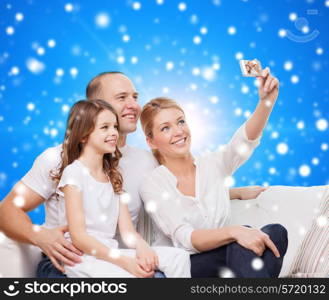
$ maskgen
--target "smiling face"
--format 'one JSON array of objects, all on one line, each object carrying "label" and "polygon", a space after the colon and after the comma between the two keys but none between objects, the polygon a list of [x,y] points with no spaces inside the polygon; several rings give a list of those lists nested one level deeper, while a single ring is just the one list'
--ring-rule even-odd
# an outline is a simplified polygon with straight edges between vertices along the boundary
[{"label": "smiling face", "polygon": [[100,154],[113,153],[115,152],[118,139],[119,135],[118,130],[118,125],[116,117],[111,111],[105,109],[99,113],[96,119],[95,126],[93,130],[85,142],[84,147],[92,147],[96,152]]},{"label": "smiling face", "polygon": [[147,137],[147,141],[150,147],[154,150],[158,150],[164,159],[169,158],[176,158],[183,157],[190,154],[191,137],[190,130],[186,122],[184,113],[180,110],[176,108],[170,108],[166,109],[163,109],[158,112],[153,120],[152,136]]},{"label": "smiling face", "polygon": [[141,112],[141,108],[138,102],[138,94],[134,86],[130,80],[126,76],[122,74],[110,74],[103,76],[100,80],[101,88],[97,96],[97,97],[106,101],[111,104],[117,113],[119,118],[120,128],[120,133],[127,134],[135,131],[137,127],[137,122],[139,118]]}]

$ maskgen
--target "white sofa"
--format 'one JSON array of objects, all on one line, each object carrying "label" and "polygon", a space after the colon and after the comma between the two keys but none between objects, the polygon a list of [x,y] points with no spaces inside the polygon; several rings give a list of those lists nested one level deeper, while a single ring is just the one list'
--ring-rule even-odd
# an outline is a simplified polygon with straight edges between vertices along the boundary
[{"label": "white sofa", "polygon": [[[247,224],[257,228],[272,223],[279,223],[285,226],[288,231],[289,244],[280,275],[281,278],[287,276],[294,258],[302,242],[305,235],[313,220],[321,201],[323,192],[328,186],[301,187],[273,186],[261,194],[258,198],[250,200],[232,200],[232,213],[231,224]],[[19,243],[9,239],[0,232],[0,277],[34,277],[37,263],[41,257],[41,251],[36,247]]]},{"label": "white sofa", "polygon": [[325,190],[329,189],[329,186],[298,187],[282,186],[274,186],[259,195],[256,199],[250,200],[232,200],[232,215],[231,224],[247,224],[259,228],[267,224],[276,223],[282,224],[288,230],[288,247],[280,274],[280,278],[288,276],[291,267],[305,236],[310,228],[319,211],[319,207],[322,200]]}]

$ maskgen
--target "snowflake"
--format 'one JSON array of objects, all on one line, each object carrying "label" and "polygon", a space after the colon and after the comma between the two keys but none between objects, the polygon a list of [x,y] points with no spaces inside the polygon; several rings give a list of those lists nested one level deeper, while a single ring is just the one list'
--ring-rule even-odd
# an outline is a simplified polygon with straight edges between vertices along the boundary
[{"label": "snowflake", "polygon": [[231,187],[235,185],[235,180],[233,176],[229,176],[225,178],[224,181],[224,185],[227,187]]},{"label": "snowflake", "polygon": [[293,12],[294,13],[290,13],[289,16],[290,21],[295,21],[297,18],[297,14]]},{"label": "snowflake", "polygon": [[288,71],[292,70],[293,67],[293,63],[290,61],[286,61],[284,64],[284,68],[287,72]]},{"label": "snowflake", "polygon": [[312,164],[314,165],[318,165],[319,163],[319,159],[315,157],[313,158],[312,159]]},{"label": "snowflake", "polygon": [[15,14],[15,17],[16,21],[20,22],[24,19],[24,15],[21,13],[19,12]]},{"label": "snowflake", "polygon": [[47,43],[47,44],[49,48],[54,48],[56,45],[56,41],[53,39],[49,39]]},{"label": "snowflake", "polygon": [[13,75],[18,75],[20,73],[20,69],[16,66],[15,66],[11,68],[10,74]]},{"label": "snowflake", "polygon": [[64,8],[66,12],[72,12],[74,10],[74,6],[70,3],[66,3],[68,4],[65,4]]},{"label": "snowflake", "polygon": [[137,11],[138,10],[140,10],[142,5],[140,4],[142,3],[135,1],[137,2],[133,2],[132,7],[133,9]]},{"label": "snowflake", "polygon": [[76,67],[72,67],[70,70],[70,73],[73,78],[75,78],[76,77],[78,73],[78,69]]},{"label": "snowflake", "polygon": [[234,272],[230,269],[227,267],[221,267],[219,270],[219,277],[222,278],[234,278],[235,276]]},{"label": "snowflake", "polygon": [[132,64],[136,64],[138,62],[138,58],[136,56],[132,56],[134,57],[131,57],[131,62]]},{"label": "snowflake", "polygon": [[188,8],[187,7],[186,3],[182,2],[180,3],[179,3],[178,8],[180,11],[184,11]]},{"label": "snowflake", "polygon": [[31,72],[35,74],[39,74],[44,71],[45,67],[44,63],[34,58],[28,58],[26,62],[26,65],[27,67],[30,71]]},{"label": "snowflake", "polygon": [[277,152],[282,155],[285,155],[288,151],[288,145],[285,143],[279,143],[276,148]]},{"label": "snowflake", "polygon": [[279,37],[281,37],[282,38],[286,36],[286,34],[287,34],[285,29],[280,29],[278,32]]},{"label": "snowflake", "polygon": [[30,101],[27,105],[27,109],[30,111],[33,111],[35,108],[35,104],[31,102]]},{"label": "snowflake", "polygon": [[120,64],[124,64],[125,62],[125,57],[123,56],[118,56],[117,58],[117,62]]},{"label": "snowflake", "polygon": [[322,118],[322,119],[317,120],[316,122],[316,126],[319,131],[324,131],[328,128],[328,124],[327,120]]},{"label": "snowflake", "polygon": [[219,99],[217,96],[211,96],[210,98],[210,102],[214,104],[218,103]]},{"label": "snowflake", "polygon": [[291,77],[291,81],[293,84],[297,84],[299,81],[299,77],[296,75],[292,75]]},{"label": "snowflake", "polygon": [[104,13],[100,13],[96,15],[95,20],[96,25],[100,28],[105,28],[109,26],[111,21],[111,20],[110,16],[106,13],[102,12]]},{"label": "snowflake", "polygon": [[305,177],[309,176],[311,172],[311,170],[309,166],[305,164],[304,164],[300,166],[299,171],[300,176]]},{"label": "snowflake", "polygon": [[10,26],[9,25],[6,29],[6,30],[7,35],[13,35],[15,31],[14,27]]},{"label": "snowflake", "polygon": [[231,35],[235,35],[236,33],[236,28],[233,26],[228,27],[228,30],[227,30],[230,36]]},{"label": "snowflake", "polygon": [[131,199],[131,197],[129,193],[124,193],[120,195],[120,200],[123,204],[127,204],[130,203]]},{"label": "snowflake", "polygon": [[320,215],[316,220],[318,226],[321,227],[325,227],[328,223],[328,217],[324,215]]},{"label": "snowflake", "polygon": [[264,265],[264,263],[262,259],[257,257],[258,258],[254,258],[251,263],[252,268],[255,270],[257,270],[257,271],[262,269]]},{"label": "snowflake", "polygon": [[148,213],[155,213],[157,209],[157,204],[153,201],[149,201],[146,203],[146,207],[145,208]]},{"label": "snowflake", "polygon": [[303,121],[299,121],[296,125],[299,130],[301,130],[305,128],[305,123]]},{"label": "snowflake", "polygon": [[25,198],[21,196],[16,196],[13,201],[14,205],[18,207],[23,207],[25,204]]},{"label": "snowflake", "polygon": [[200,29],[200,33],[204,35],[208,33],[208,31],[207,27],[201,27]]},{"label": "snowflake", "polygon": [[199,36],[194,36],[193,39],[193,43],[197,45],[199,45],[202,41],[201,37]]}]

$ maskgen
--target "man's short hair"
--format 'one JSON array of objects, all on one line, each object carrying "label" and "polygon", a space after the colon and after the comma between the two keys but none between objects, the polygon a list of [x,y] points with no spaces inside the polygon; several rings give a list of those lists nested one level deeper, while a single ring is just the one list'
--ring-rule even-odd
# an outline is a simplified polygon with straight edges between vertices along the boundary
[{"label": "man's short hair", "polygon": [[120,74],[124,75],[124,73],[117,71],[111,71],[107,72],[104,72],[100,73],[96,76],[90,80],[86,88],[86,98],[88,99],[92,99],[97,98],[100,92],[101,88],[101,80],[104,76],[109,75],[116,74]]}]

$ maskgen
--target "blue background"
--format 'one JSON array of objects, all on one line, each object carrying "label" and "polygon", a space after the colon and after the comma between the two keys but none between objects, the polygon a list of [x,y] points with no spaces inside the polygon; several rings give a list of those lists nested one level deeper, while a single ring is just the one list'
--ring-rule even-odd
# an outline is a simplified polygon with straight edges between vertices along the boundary
[{"label": "blue background", "polygon": [[[68,108],[76,101],[84,98],[85,88],[89,80],[99,72],[118,70],[124,72],[132,79],[140,93],[140,103],[144,104],[153,97],[163,95],[172,97],[184,106],[188,114],[193,135],[193,153],[198,154],[215,149],[226,142],[254,109],[258,100],[254,78],[241,77],[238,59],[242,57],[248,59],[259,58],[263,67],[269,66],[273,74],[279,78],[281,84],[279,97],[263,136],[261,144],[250,160],[234,174],[235,186],[248,185],[293,185],[304,186],[328,184],[328,102],[329,0],[279,0],[275,1],[255,0],[193,0],[184,1],[166,0],[160,1],[152,0],[130,1],[123,0],[93,1],[9,1],[3,0],[0,5],[0,200],[6,195],[14,184],[29,170],[36,156],[48,147],[61,143],[63,137]],[[147,148],[140,129],[128,139],[130,144]],[[42,223],[44,213],[42,208],[38,208],[30,214],[34,222]],[[291,32],[307,41],[299,42],[291,37]],[[318,31],[318,36],[311,38]]]}]

